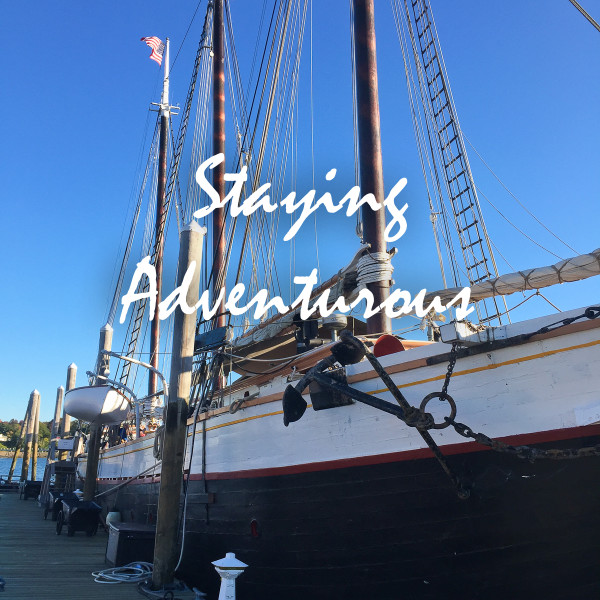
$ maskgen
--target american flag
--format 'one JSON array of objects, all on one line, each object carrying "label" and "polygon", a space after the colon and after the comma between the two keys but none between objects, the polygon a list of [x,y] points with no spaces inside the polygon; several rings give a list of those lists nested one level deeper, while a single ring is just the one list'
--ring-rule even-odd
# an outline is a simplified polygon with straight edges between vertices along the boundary
[{"label": "american flag", "polygon": [[156,35],[151,37],[144,37],[140,39],[143,41],[153,50],[149,58],[153,60],[159,64],[159,67],[162,63],[162,59],[164,50],[164,44]]}]

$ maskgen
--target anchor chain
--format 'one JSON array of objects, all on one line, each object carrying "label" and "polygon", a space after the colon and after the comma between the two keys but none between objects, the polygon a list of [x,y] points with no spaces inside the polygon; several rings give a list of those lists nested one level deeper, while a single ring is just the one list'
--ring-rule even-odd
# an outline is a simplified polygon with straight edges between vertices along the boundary
[{"label": "anchor chain", "polygon": [[[578,449],[540,449],[525,445],[515,446],[493,439],[482,433],[476,433],[468,426],[455,420],[457,409],[455,401],[447,391],[457,362],[459,343],[454,341],[450,352],[448,365],[441,391],[429,394],[423,398],[419,408],[412,406],[403,395],[379,361],[360,339],[356,338],[350,331],[345,330],[340,333],[340,342],[332,348],[332,355],[322,360],[305,374],[298,382],[296,386],[288,386],[285,393],[300,396],[300,401],[290,397],[289,404],[290,408],[286,411],[286,397],[284,393],[284,424],[298,420],[303,414],[307,404],[301,397],[301,392],[314,380],[326,387],[383,411],[395,415],[407,425],[417,430],[454,486],[460,498],[469,498],[470,490],[465,481],[451,469],[438,445],[428,432],[432,429],[441,429],[452,426],[458,434],[498,452],[510,454],[526,460],[546,459],[559,460],[600,456],[600,444]],[[336,362],[343,366],[358,362],[365,356],[397,402],[397,406],[333,380],[327,376],[327,370],[333,367]],[[529,337],[557,329],[583,318],[594,319],[600,316],[600,307],[589,307],[583,314],[551,324],[525,337]],[[447,402],[450,407],[450,414],[440,423],[436,423],[433,416],[425,410],[428,402],[435,398]]]},{"label": "anchor chain", "polygon": [[468,426],[449,417],[444,417],[448,424],[453,426],[456,432],[463,437],[472,439],[478,443],[486,446],[495,451],[514,455],[532,462],[538,459],[550,459],[555,460],[572,459],[596,456],[600,456],[600,444],[593,446],[576,449],[540,449],[525,445],[519,446],[514,446],[503,442],[499,440],[495,440],[482,433],[476,433]]},{"label": "anchor chain", "polygon": [[441,392],[442,394],[446,395],[457,359],[458,342],[453,342],[450,354],[450,358],[444,382]]},{"label": "anchor chain", "polygon": [[[379,361],[363,342],[354,336],[349,331],[343,330],[340,335],[342,342],[351,346],[361,354],[365,356],[405,413],[397,416],[411,427],[415,427],[435,457],[441,467],[453,484],[459,497],[464,500],[469,497],[470,491],[461,478],[450,468],[445,457],[428,430],[434,428],[448,427],[447,423],[436,424],[432,415],[423,411],[428,401],[428,396],[424,399],[419,409],[415,408],[408,402]],[[333,357],[340,361],[340,354],[332,350]],[[456,406],[450,416],[456,416]]]},{"label": "anchor chain", "polygon": [[[420,405],[419,409],[424,415],[428,415],[425,410],[428,403],[432,399],[437,398],[441,401],[446,401],[450,406],[450,419],[454,419],[457,413],[457,408],[454,399],[447,392],[450,381],[457,360],[458,350],[457,352],[458,343],[456,342],[452,344],[452,348],[450,354],[450,359],[443,386],[441,392],[433,392],[424,397]],[[426,428],[443,429],[449,426],[450,422],[435,423],[432,417],[432,423]]]},{"label": "anchor chain", "polygon": [[[423,413],[428,401],[435,397],[450,404],[451,410],[450,416],[444,417],[445,425],[435,424],[431,428],[442,428],[451,425],[459,435],[486,446],[495,451],[514,455],[532,462],[538,459],[545,459],[560,460],[596,456],[600,456],[600,444],[593,446],[576,449],[551,449],[545,450],[525,445],[515,446],[493,439],[482,433],[476,433],[468,426],[455,420],[457,410],[454,399],[447,393],[453,371],[456,364],[458,352],[458,342],[453,342],[449,362],[441,393],[431,393],[423,399],[420,409]],[[541,328],[527,337],[530,337],[558,329],[583,318],[594,319],[600,316],[600,306],[594,306],[586,309],[581,315],[556,322]]]}]

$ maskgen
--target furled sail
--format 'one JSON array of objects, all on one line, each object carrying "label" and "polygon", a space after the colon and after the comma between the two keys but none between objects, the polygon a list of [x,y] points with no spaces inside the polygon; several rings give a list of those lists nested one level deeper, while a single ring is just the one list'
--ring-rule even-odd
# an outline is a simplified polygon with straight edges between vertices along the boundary
[{"label": "furled sail", "polygon": [[[600,248],[592,252],[563,260],[553,265],[525,270],[507,274],[475,284],[471,286],[471,303],[494,296],[506,295],[529,290],[535,290],[566,282],[572,282],[589,278],[600,274]],[[454,297],[462,288],[450,288],[443,290],[431,292],[426,295],[424,305],[429,303],[438,295],[442,303],[446,303]]]},{"label": "furled sail", "polygon": [[[529,290],[536,290],[561,283],[578,281],[600,274],[600,248],[590,253],[563,260],[553,265],[529,269],[507,274],[475,284],[471,288],[471,303],[494,296],[506,295]],[[251,329],[232,343],[234,348],[239,348],[271,338],[292,327],[294,317],[298,309],[283,315],[278,315]],[[356,295],[357,271],[358,260],[365,248],[361,248],[349,265],[315,291],[313,296],[328,288],[333,290],[332,299],[340,295],[351,301]],[[438,296],[442,304],[446,304],[458,294],[462,288],[449,288],[428,293],[424,298],[423,305],[427,306]]]}]

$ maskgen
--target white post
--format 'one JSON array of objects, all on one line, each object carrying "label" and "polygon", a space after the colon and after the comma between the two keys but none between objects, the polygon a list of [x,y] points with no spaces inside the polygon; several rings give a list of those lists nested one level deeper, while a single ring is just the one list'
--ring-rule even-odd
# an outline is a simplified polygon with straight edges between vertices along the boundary
[{"label": "white post", "polygon": [[165,44],[164,65],[164,69],[163,90],[161,100],[161,104],[162,114],[168,117],[170,113],[169,98],[169,76],[170,72],[169,59],[169,38],[166,38]]},{"label": "white post", "polygon": [[221,578],[221,585],[218,600],[235,600],[235,579],[241,574],[248,565],[240,561],[236,558],[234,553],[227,553],[225,558],[219,560],[212,563]]}]

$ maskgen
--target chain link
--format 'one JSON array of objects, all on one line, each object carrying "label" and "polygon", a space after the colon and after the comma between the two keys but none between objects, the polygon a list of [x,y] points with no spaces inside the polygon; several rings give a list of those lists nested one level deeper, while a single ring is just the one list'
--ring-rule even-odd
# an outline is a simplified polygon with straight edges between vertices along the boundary
[{"label": "chain link", "polygon": [[[455,420],[457,410],[455,400],[447,393],[458,357],[459,342],[454,342],[450,352],[447,370],[441,392],[435,392],[428,395],[422,401],[419,409],[409,404],[376,357],[371,353],[361,341],[353,336],[348,330],[341,333],[341,343],[349,346],[366,356],[373,367],[404,410],[404,414],[398,417],[408,426],[418,429],[442,467],[454,484],[460,497],[467,498],[470,492],[461,479],[451,470],[438,446],[427,430],[452,426],[458,434],[498,452],[509,454],[531,461],[538,459],[560,460],[600,456],[600,444],[578,449],[542,449],[529,446],[515,446],[493,439],[482,433],[476,433],[468,426]],[[548,325],[531,334],[527,335],[525,339],[557,329],[583,318],[594,319],[600,316],[600,306],[588,308],[583,314]],[[432,415],[425,410],[428,402],[435,398],[448,402],[451,409],[451,415],[444,418],[444,423],[436,424]],[[338,350],[337,354],[332,351],[332,356],[318,364],[323,364],[322,371],[332,365],[327,360],[347,364],[345,356]],[[304,389],[308,384],[307,378],[316,367],[310,370],[298,384],[297,388]],[[330,382],[330,386],[334,388],[335,384]]]},{"label": "chain link", "polygon": [[451,377],[457,360],[458,348],[458,342],[453,342],[450,354],[450,358],[447,370],[444,383],[442,387],[442,394],[447,394],[447,390],[449,386]]},{"label": "chain link", "polygon": [[454,427],[456,432],[463,437],[472,439],[478,443],[486,446],[495,451],[514,455],[532,462],[538,459],[551,459],[555,460],[572,459],[596,456],[600,456],[600,444],[593,446],[576,449],[551,449],[545,450],[525,445],[521,446],[515,446],[507,444],[501,441],[492,439],[482,433],[475,433],[470,427],[445,416],[445,421]]},{"label": "chain link", "polygon": [[[454,420],[454,415],[444,418],[445,422],[453,427],[457,433],[463,437],[472,439],[478,443],[486,446],[495,451],[514,455],[532,462],[537,459],[551,459],[556,460],[571,459],[594,456],[600,456],[600,444],[594,446],[577,449],[550,449],[546,450],[524,445],[520,446],[513,446],[491,438],[482,433],[476,433],[468,426]],[[454,405],[453,399],[447,392],[457,359],[458,349],[458,342],[453,342],[449,362],[441,394],[437,395],[441,400],[445,400]],[[589,307],[582,315],[554,323],[534,333],[545,333],[557,328],[562,327],[582,318],[594,319],[600,315],[600,307]],[[423,403],[420,410],[424,409]]]}]

